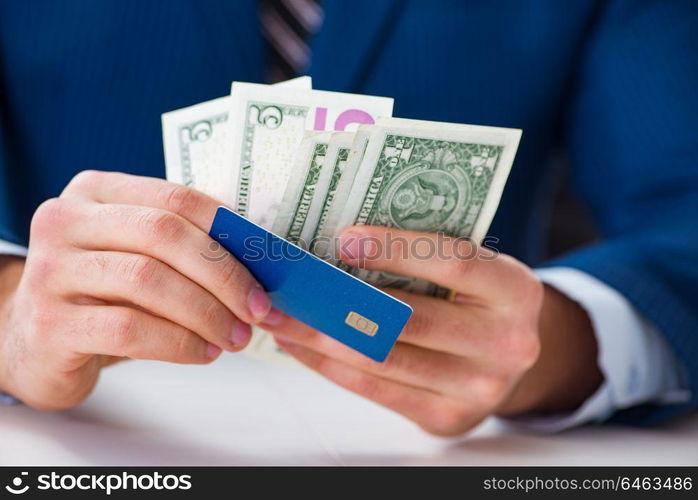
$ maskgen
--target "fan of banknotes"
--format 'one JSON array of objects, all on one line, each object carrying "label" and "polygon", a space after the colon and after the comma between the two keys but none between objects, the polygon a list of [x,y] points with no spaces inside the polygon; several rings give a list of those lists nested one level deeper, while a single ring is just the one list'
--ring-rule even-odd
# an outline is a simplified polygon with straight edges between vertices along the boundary
[{"label": "fan of banknotes", "polygon": [[[479,243],[486,234],[497,207],[521,137],[522,130],[393,118],[393,98],[314,90],[311,78],[306,76],[273,85],[233,82],[230,95],[164,114],[162,120],[167,179],[205,192],[261,226],[335,264],[341,265],[332,246],[341,228],[356,224],[378,225],[464,237]],[[440,296],[444,291],[434,284],[412,278],[346,267],[342,269],[372,284],[401,288],[413,292]],[[247,352],[257,358],[287,362],[290,358],[277,348],[270,336],[257,329]]]}]

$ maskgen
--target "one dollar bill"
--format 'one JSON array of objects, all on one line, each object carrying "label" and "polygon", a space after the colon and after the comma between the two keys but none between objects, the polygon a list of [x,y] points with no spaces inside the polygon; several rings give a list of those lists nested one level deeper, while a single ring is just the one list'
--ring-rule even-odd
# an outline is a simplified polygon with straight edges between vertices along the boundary
[{"label": "one dollar bill", "polygon": [[[363,224],[426,232],[435,232],[468,239],[479,244],[484,237],[494,216],[521,137],[521,130],[513,129],[387,118],[378,120],[375,125],[361,126],[354,143],[356,150],[354,176],[342,184],[342,191],[336,193],[328,224],[322,234],[335,245],[333,256],[338,255],[337,236],[344,227]],[[379,286],[394,287],[414,292],[438,296],[444,295],[445,290],[432,283],[414,278],[354,268],[338,263],[345,270],[363,280]]]}]

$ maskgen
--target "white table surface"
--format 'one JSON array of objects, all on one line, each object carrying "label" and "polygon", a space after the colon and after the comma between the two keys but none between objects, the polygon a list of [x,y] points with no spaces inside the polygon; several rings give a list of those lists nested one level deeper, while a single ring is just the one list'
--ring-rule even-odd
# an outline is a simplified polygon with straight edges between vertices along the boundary
[{"label": "white table surface", "polygon": [[650,430],[609,426],[582,428],[550,437],[518,431],[490,420],[463,439],[442,439],[429,436],[404,419],[327,382],[309,371],[294,370],[228,353],[210,366],[180,366],[149,362],[128,362],[106,369],[95,393],[81,407],[61,413],[42,413],[20,405],[0,408],[0,465],[129,465],[358,464],[567,465],[698,465],[698,416],[689,417],[663,428]]}]

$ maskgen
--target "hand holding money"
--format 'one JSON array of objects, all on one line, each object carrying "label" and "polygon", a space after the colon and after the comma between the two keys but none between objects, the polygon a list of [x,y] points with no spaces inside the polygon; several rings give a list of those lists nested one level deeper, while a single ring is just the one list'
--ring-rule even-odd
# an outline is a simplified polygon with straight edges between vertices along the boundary
[{"label": "hand holding money", "polygon": [[[368,224],[442,233],[481,241],[495,212],[518,145],[520,130],[388,118],[392,111],[392,99],[310,90],[308,79],[299,79],[272,86],[233,82],[231,96],[162,115],[168,179],[201,189],[233,206],[241,215],[370,283],[434,295],[444,295],[447,291],[430,281],[381,272],[370,273],[339,263],[336,245],[337,236],[342,227],[353,224]],[[268,337],[257,335],[249,352],[269,359],[280,354]]]}]

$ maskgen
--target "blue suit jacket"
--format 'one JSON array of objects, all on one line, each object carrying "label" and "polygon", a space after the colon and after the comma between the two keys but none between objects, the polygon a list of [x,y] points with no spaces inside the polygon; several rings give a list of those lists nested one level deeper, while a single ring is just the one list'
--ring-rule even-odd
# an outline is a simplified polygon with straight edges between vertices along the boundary
[{"label": "blue suit jacket", "polygon": [[[575,192],[590,206],[603,240],[557,259],[556,263],[588,272],[617,289],[664,334],[689,372],[693,397],[689,404],[656,408],[647,406],[622,412],[615,418],[649,424],[694,408],[698,403],[698,59],[698,4],[693,0],[547,0],[325,1],[326,22],[312,41],[313,63],[310,73],[317,88],[394,96],[395,116],[522,128],[525,134],[490,235],[500,237],[500,249],[532,265],[542,265],[544,239],[555,172],[548,165],[551,154],[564,151],[571,161]],[[160,113],[229,93],[230,80],[263,81],[265,53],[254,0],[174,0],[167,2],[137,0],[1,2],[0,8],[0,237],[25,242],[33,210],[44,200],[57,195],[75,173],[84,169],[114,170],[163,177]]]}]

